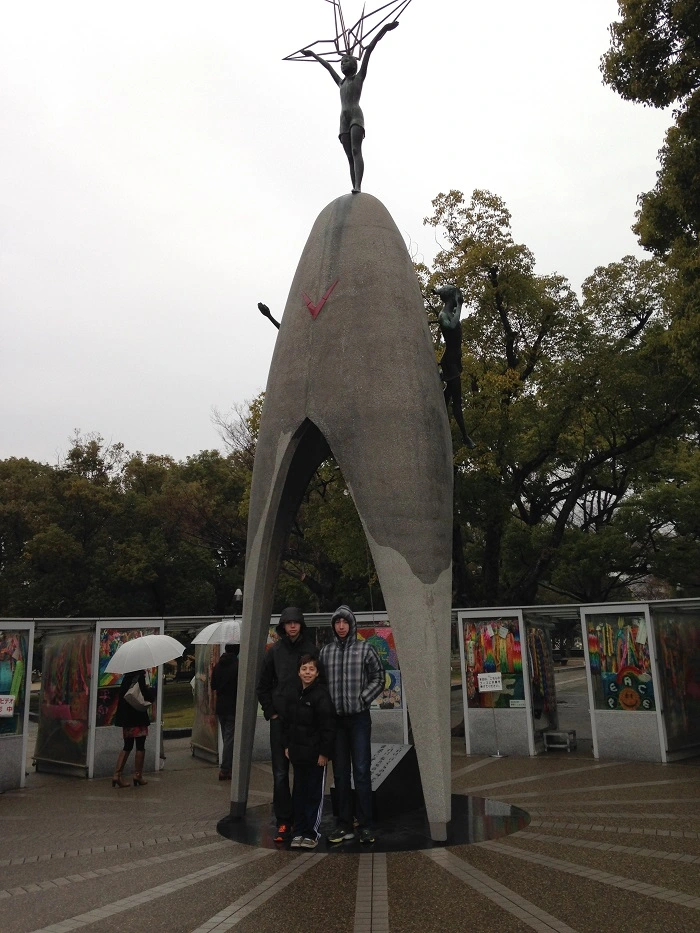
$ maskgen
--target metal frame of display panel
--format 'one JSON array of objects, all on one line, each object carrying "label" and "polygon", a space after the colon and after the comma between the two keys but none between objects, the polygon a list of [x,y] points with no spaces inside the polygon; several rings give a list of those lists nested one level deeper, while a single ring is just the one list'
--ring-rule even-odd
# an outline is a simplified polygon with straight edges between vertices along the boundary
[{"label": "metal frame of display panel", "polygon": [[[457,610],[464,718],[466,755],[472,755],[472,745],[470,733],[470,716],[475,713],[482,714],[483,710],[470,710],[468,703],[467,678],[467,670],[464,641],[464,620],[477,620],[487,622],[509,619],[517,620],[520,640],[525,705],[523,710],[528,739],[527,745],[529,756],[533,757],[537,755],[535,744],[534,727],[531,700],[531,689],[527,641],[523,613],[521,609],[508,608],[498,611],[492,608],[468,610]],[[504,740],[507,736],[498,729],[499,742],[505,749]],[[513,709],[506,711],[506,715],[516,715],[521,711]],[[491,717],[479,717],[488,722],[491,729]],[[507,751],[506,754],[515,754]]]},{"label": "metal frame of display panel", "polygon": [[[580,610],[582,635],[591,718],[593,749],[594,759],[600,759],[599,724],[599,713],[606,717],[619,715],[621,726],[628,721],[630,716],[655,716],[659,756],[652,759],[667,763],[665,726],[662,716],[659,691],[660,679],[656,656],[655,633],[648,603],[627,602],[591,605],[581,605]],[[586,617],[617,615],[643,615],[645,620],[649,650],[649,657],[654,695],[654,711],[601,710],[596,708],[593,684],[593,676],[588,641],[588,629]],[[638,760],[627,751],[624,756],[630,760]],[[610,756],[619,756],[619,752]],[[614,747],[619,747],[616,741]],[[646,756],[642,760],[649,760]]]},{"label": "metal frame of display panel", "polygon": [[[101,772],[95,776],[95,767],[97,728],[97,704],[99,689],[99,665],[101,633],[106,630],[155,629],[158,634],[164,634],[164,618],[131,619],[101,619],[96,624],[93,647],[92,664],[92,672],[89,703],[89,719],[90,727],[88,737],[87,759],[88,765],[88,778],[106,776]],[[157,695],[155,720],[152,724],[147,745],[146,763],[150,760],[149,745],[152,749],[153,772],[161,770],[163,765],[160,759],[163,673],[161,664],[157,670]],[[112,729],[116,740],[108,745],[113,746],[115,762],[122,743],[121,737],[117,737],[117,728],[113,726],[99,728]]]},{"label": "metal frame of display panel", "polygon": [[[665,755],[664,761],[674,762],[698,756],[699,744],[693,744],[681,749],[670,750],[666,717],[667,709],[663,708],[660,711],[662,726],[662,748]],[[654,613],[665,612],[670,613],[682,611],[691,601],[671,600],[667,601],[656,601],[649,606],[652,623],[653,645],[654,653],[657,648],[657,641],[661,638],[660,631],[654,627]],[[656,670],[658,674],[658,691],[659,701],[657,705],[661,709],[663,697],[662,690],[661,659],[657,660],[655,655]],[[696,613],[700,610],[699,606],[695,605],[691,607]]]},{"label": "metal frame of display panel", "polygon": [[[0,782],[0,791],[26,787],[26,764],[28,741],[31,684],[32,680],[32,667],[35,627],[34,621],[2,619],[0,625],[4,631],[13,631],[27,633],[27,660],[25,674],[23,718],[21,740],[19,736],[0,736],[0,752],[5,766],[11,758],[17,759],[17,769],[18,783]],[[21,750],[20,756],[12,755],[8,749],[9,745],[19,746]]]}]

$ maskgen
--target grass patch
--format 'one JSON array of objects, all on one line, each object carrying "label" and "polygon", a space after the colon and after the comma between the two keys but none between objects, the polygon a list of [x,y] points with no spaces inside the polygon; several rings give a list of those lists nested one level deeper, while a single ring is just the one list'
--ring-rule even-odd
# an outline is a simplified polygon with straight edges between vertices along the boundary
[{"label": "grass patch", "polygon": [[[163,685],[163,694],[162,709],[164,728],[192,728],[194,713],[194,707],[192,691],[189,681],[174,681]],[[30,712],[38,714],[40,691],[31,691],[30,696]]]},{"label": "grass patch", "polygon": [[194,713],[194,705],[192,691],[189,681],[171,682],[163,685],[163,699],[162,703],[163,727],[167,729],[172,728],[192,728]]}]

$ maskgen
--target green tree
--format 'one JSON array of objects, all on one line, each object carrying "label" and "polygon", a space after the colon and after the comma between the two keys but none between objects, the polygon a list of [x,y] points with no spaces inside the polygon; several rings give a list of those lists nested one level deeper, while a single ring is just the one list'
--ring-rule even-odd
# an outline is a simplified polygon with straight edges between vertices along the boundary
[{"label": "green tree", "polygon": [[[532,253],[512,239],[509,212],[500,198],[477,189],[468,204],[458,190],[436,197],[434,214],[425,221],[438,230],[445,245],[436,257],[433,270],[419,269],[426,295],[434,285],[456,283],[465,293],[464,349],[465,419],[479,446],[469,454],[454,434],[456,506],[468,592],[455,592],[455,602],[497,605],[534,603],[542,586],[563,589],[551,579],[558,566],[560,577],[567,552],[563,544],[583,535],[606,534],[617,508],[623,503],[662,439],[678,432],[692,412],[695,385],[683,374],[668,369],[670,358],[666,325],[673,308],[674,277],[654,259],[641,263],[631,257],[595,272],[585,283],[582,304],[562,277],[536,275]],[[627,573],[638,566],[637,554],[627,550]]]},{"label": "green tree", "polygon": [[[360,520],[341,473],[332,457],[319,466],[306,491],[292,525],[281,562],[274,603],[275,610],[279,611],[286,605],[295,604],[312,611],[326,611],[335,608],[339,601],[348,601],[357,609],[383,608],[383,599]],[[261,394],[251,402],[235,405],[229,413],[214,412],[214,422],[227,449],[246,476],[245,514],[247,519],[247,499],[264,396]]]},{"label": "green tree", "polygon": [[626,99],[657,107],[675,104],[674,119],[659,155],[660,165],[655,188],[640,195],[635,230],[642,245],[678,272],[677,324],[672,333],[679,360],[692,370],[700,350],[700,7],[695,0],[618,0],[620,20],[611,25],[611,48],[603,58],[601,67],[605,82]]}]

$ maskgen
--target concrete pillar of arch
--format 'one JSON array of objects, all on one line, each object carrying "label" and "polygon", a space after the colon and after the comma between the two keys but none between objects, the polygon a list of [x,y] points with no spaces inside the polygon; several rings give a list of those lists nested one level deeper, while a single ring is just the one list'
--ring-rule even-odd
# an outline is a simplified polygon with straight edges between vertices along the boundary
[{"label": "concrete pillar of arch", "polygon": [[331,450],[341,470],[360,516],[377,570],[396,641],[409,708],[431,834],[436,841],[444,840],[450,816],[450,655],[452,472],[451,436],[422,296],[405,244],[385,206],[369,194],[348,194],[330,203],[317,218],[303,252],[289,294],[273,356],[262,415],[251,488],[231,805],[231,816],[243,815],[247,803],[256,708],[255,687],[261,664],[283,544],[299,502],[315,469]]}]

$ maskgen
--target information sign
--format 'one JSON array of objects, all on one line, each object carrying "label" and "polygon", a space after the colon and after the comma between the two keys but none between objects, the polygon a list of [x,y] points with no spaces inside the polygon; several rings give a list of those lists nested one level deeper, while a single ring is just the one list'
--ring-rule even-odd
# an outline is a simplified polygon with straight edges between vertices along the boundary
[{"label": "information sign", "polygon": [[495,692],[503,690],[502,679],[502,674],[499,672],[491,672],[489,673],[480,673],[477,675],[478,679],[478,688],[479,692]]},{"label": "information sign", "polygon": [[15,699],[14,695],[2,695],[0,698],[0,717],[7,718],[14,716],[14,707]]}]

